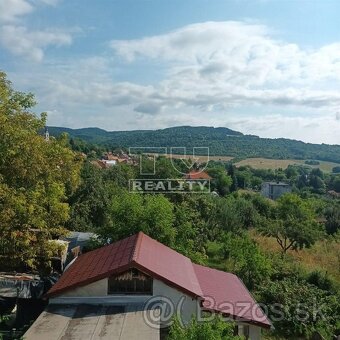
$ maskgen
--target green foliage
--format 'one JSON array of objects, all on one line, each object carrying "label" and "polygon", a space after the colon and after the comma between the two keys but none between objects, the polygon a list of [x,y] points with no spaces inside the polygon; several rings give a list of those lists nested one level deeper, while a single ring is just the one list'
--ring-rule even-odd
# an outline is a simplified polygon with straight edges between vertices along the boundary
[{"label": "green foliage", "polygon": [[306,281],[311,284],[327,292],[327,291],[331,293],[336,293],[337,287],[336,289],[336,284],[334,281],[327,273],[318,270],[312,272],[307,275]]},{"label": "green foliage", "polygon": [[301,249],[304,247],[309,247],[313,245],[317,239],[323,235],[321,226],[317,222],[313,211],[310,207],[307,202],[295,194],[285,194],[278,199],[274,212],[275,219],[271,219],[261,227],[261,230],[264,235],[275,237],[283,252],[286,253],[290,248],[295,249]]},{"label": "green foliage", "polygon": [[187,326],[183,327],[177,317],[175,317],[171,326],[169,336],[166,338],[169,340],[240,340],[244,338],[242,337],[233,335],[234,333],[234,324],[231,322],[226,322],[216,315],[212,320],[199,322],[193,318]]},{"label": "green foliage", "polygon": [[240,196],[229,196],[226,198],[221,198],[217,200],[210,220],[211,234],[215,236],[222,230],[225,231],[236,231],[250,228],[258,226],[261,220],[260,216],[250,201]]},{"label": "green foliage", "polygon": [[232,185],[233,181],[231,177],[227,175],[223,167],[215,167],[217,168],[212,168],[208,170],[208,174],[212,177],[211,184],[211,190],[216,190],[220,195],[224,196],[228,193],[230,192],[230,188]]},{"label": "green foliage", "polygon": [[276,332],[287,337],[304,337],[309,338],[313,332],[318,332],[328,339],[330,339],[336,328],[336,324],[340,317],[340,302],[339,295],[331,294],[313,285],[303,281],[295,279],[286,279],[279,281],[271,281],[261,287],[258,292],[260,296],[261,302],[268,306],[269,316],[274,324]]},{"label": "green foliage", "polygon": [[249,289],[254,289],[257,284],[266,280],[270,275],[272,271],[271,264],[261,252],[253,240],[245,233],[241,234],[240,236],[230,233],[225,233],[222,239],[222,258],[227,260],[227,271],[230,271],[238,275],[243,281]]},{"label": "green foliage", "polygon": [[[187,154],[192,153],[192,148],[198,145],[208,147],[210,155],[227,155],[241,158],[254,157],[260,157],[278,159],[315,159],[340,163],[340,146],[321,144],[321,145],[305,143],[298,141],[286,139],[274,139],[260,138],[256,136],[247,135],[225,128],[201,127],[180,126],[161,130],[135,131],[117,131],[109,132],[99,129],[79,129],[75,130],[63,128],[51,128],[49,132],[53,135],[57,135],[63,132],[67,132],[74,138],[79,137],[85,140],[113,148],[118,147],[130,147],[128,146],[143,147],[147,146],[154,147],[162,147],[166,146],[171,147],[187,147]],[[156,148],[154,152],[159,152]],[[177,150],[182,153],[183,151]]]},{"label": "green foliage", "polygon": [[206,226],[203,215],[205,210],[209,210],[209,203],[203,197],[199,196],[198,199],[192,198],[183,200],[182,202],[178,203],[174,206],[174,213],[175,215],[174,226],[176,230],[176,234],[175,249],[186,256],[187,256],[197,263],[203,263],[205,260],[205,246],[207,239],[206,231]]},{"label": "green foliage", "polygon": [[67,147],[67,138],[61,135],[58,139],[52,138],[48,142],[38,133],[45,125],[46,115],[42,114],[40,119],[29,111],[35,102],[33,96],[14,91],[4,73],[0,73],[0,213],[0,232],[1,246],[0,265],[2,269],[22,269],[26,267],[37,268],[45,268],[47,259],[45,254],[48,247],[47,240],[63,233],[63,227],[69,216],[69,207],[66,201],[68,195],[75,191],[79,181],[79,173],[82,159]]},{"label": "green foliage", "polygon": [[162,195],[154,195],[132,194],[123,189],[117,189],[113,196],[109,212],[111,217],[112,225],[101,228],[98,232],[103,239],[107,239],[115,241],[142,231],[163,243],[169,245],[173,245],[175,239],[176,231],[173,227],[174,216],[173,209],[173,204],[166,198]]},{"label": "green foliage", "polygon": [[335,166],[337,167],[333,167],[332,172],[335,173],[340,173],[340,166]]},{"label": "green foliage", "polygon": [[335,191],[339,193],[340,193],[340,175],[335,175],[337,176],[333,176],[331,179],[329,187],[330,189]]},{"label": "green foliage", "polygon": [[307,160],[306,159],[305,164],[310,165],[318,165],[321,163],[319,161],[313,160]]},{"label": "green foliage", "polygon": [[326,220],[325,226],[327,233],[333,235],[337,233],[340,229],[340,203],[334,203],[336,204],[329,205],[325,208],[324,213]]},{"label": "green foliage", "polygon": [[70,230],[81,231],[95,231],[110,224],[109,208],[110,204],[110,190],[112,190],[112,185],[107,185],[103,178],[103,172],[99,169],[95,168],[91,163],[86,163],[83,168],[81,174],[82,182],[74,194],[70,197],[69,201],[71,208],[70,218],[67,225]]}]

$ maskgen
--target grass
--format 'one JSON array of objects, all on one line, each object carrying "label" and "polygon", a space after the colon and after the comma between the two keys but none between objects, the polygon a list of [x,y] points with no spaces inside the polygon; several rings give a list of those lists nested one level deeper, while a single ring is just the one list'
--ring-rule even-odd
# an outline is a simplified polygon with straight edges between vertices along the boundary
[{"label": "grass", "polygon": [[305,164],[305,160],[287,159],[288,160],[277,159],[255,158],[248,158],[234,164],[237,166],[241,166],[248,165],[256,169],[276,169],[280,168],[285,169],[290,165],[295,165],[293,164],[301,165],[305,165],[314,168],[319,168],[326,172],[331,172],[333,167],[340,165],[332,162],[320,161],[320,165],[309,165]]},{"label": "grass", "polygon": [[[329,274],[340,284],[340,242],[331,237],[316,242],[315,245],[308,249],[304,249],[296,251],[290,249],[287,253],[291,256],[308,271],[313,271],[318,270]],[[278,253],[281,251],[279,246],[274,238],[262,236],[255,231],[250,232],[252,238],[256,241],[261,249],[268,254],[273,253]]]},{"label": "grass", "polygon": [[[278,159],[256,158],[248,158],[238,162],[234,164],[237,166],[243,166],[248,165],[256,169],[276,169],[280,168],[285,169],[290,165],[305,165],[314,168],[319,168],[323,171],[327,172],[331,172],[333,167],[340,166],[340,164],[332,162],[322,161],[318,161],[321,163],[318,165],[309,165],[305,164],[305,160],[289,159]],[[227,162],[233,159],[233,157],[227,156],[199,156],[200,162],[207,162],[208,160],[221,161]],[[185,155],[169,155],[168,153],[167,157],[180,158],[185,158]],[[186,156],[190,159],[190,154]]]}]

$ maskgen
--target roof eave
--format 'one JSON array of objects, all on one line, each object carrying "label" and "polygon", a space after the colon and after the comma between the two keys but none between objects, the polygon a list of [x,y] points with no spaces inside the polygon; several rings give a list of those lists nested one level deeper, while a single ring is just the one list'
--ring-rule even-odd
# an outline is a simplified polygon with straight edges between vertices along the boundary
[{"label": "roof eave", "polygon": [[225,313],[217,309],[202,307],[203,310],[209,312],[221,314],[222,316],[231,318],[236,321],[243,322],[257,326],[258,326],[262,328],[269,329],[273,328],[273,326],[270,320],[266,317],[268,323],[266,323],[243,317],[242,317],[232,314]]}]

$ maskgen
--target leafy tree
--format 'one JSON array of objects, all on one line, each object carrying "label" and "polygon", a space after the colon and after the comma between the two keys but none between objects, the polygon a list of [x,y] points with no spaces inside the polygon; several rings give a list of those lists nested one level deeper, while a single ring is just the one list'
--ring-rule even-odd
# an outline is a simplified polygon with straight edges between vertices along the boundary
[{"label": "leafy tree", "polygon": [[224,259],[228,260],[227,270],[237,274],[244,282],[249,289],[254,289],[257,284],[266,280],[270,275],[271,271],[271,267],[270,263],[260,251],[255,242],[245,233],[244,233],[239,236],[231,233],[227,233],[223,235],[222,243],[222,255]]},{"label": "leafy tree", "polygon": [[230,192],[230,188],[233,182],[231,177],[227,175],[224,169],[225,168],[218,167],[220,168],[212,168],[208,170],[208,174],[213,178],[211,182],[211,189],[214,190],[216,189],[219,194],[223,196]]},{"label": "leafy tree", "polygon": [[238,184],[236,174],[235,175],[236,169],[235,167],[230,161],[226,166],[228,176],[232,179],[232,183],[230,187],[230,191],[233,192],[237,190],[238,188]]},{"label": "leafy tree", "polygon": [[326,219],[325,227],[328,234],[334,235],[335,234],[340,230],[340,204],[335,204],[327,207],[324,212]]},{"label": "leafy tree", "polygon": [[176,231],[173,225],[174,218],[173,205],[167,198],[162,195],[146,195],[128,192],[124,189],[117,189],[113,195],[110,210],[112,225],[101,228],[98,232],[104,239],[115,241],[142,231],[163,243],[169,245],[173,245],[175,239]]},{"label": "leafy tree", "polygon": [[251,196],[251,201],[253,205],[256,210],[262,217],[266,218],[270,218],[272,214],[273,207],[273,203],[274,204],[272,200],[266,198],[259,194],[258,194]]},{"label": "leafy tree", "polygon": [[301,337],[310,338],[314,332],[318,332],[326,339],[330,339],[335,332],[340,315],[340,296],[336,294],[332,294],[304,281],[296,279],[290,278],[277,281],[271,281],[264,284],[259,288],[258,294],[260,301],[268,307],[269,317],[274,324],[275,332],[286,337],[295,339]]},{"label": "leafy tree", "polygon": [[290,165],[286,168],[285,172],[288,179],[295,178],[298,176],[298,171],[296,167],[291,165]]},{"label": "leafy tree", "polygon": [[304,247],[309,247],[314,244],[317,239],[323,234],[320,226],[315,219],[314,213],[307,202],[295,194],[286,194],[277,199],[277,205],[274,212],[275,216],[275,219],[269,220],[261,229],[262,233],[267,236],[275,237],[282,250],[285,254],[290,248],[295,249],[301,249]]},{"label": "leafy tree", "polygon": [[309,184],[314,190],[314,192],[318,193],[322,193],[321,194],[325,192],[326,187],[325,183],[321,177],[314,175],[310,175],[309,180]]},{"label": "leafy tree", "polygon": [[166,338],[169,340],[240,340],[244,337],[236,336],[234,334],[234,325],[232,322],[228,322],[224,321],[221,317],[215,316],[213,320],[198,322],[194,317],[191,321],[187,326],[183,327],[180,322],[178,318],[174,318],[173,322],[170,328],[169,336]]},{"label": "leafy tree", "polygon": [[71,206],[70,219],[67,225],[69,229],[77,231],[96,231],[96,229],[104,227],[110,224],[109,208],[110,206],[110,193],[113,189],[111,183],[105,182],[103,178],[103,171],[95,167],[90,163],[87,162],[82,169],[81,176],[82,181],[81,184],[69,200]]},{"label": "leafy tree", "polygon": [[176,229],[176,234],[175,249],[184,255],[189,257],[195,262],[204,262],[204,249],[207,238],[206,228],[206,224],[202,216],[201,211],[194,206],[200,204],[192,198],[182,201],[174,206],[174,212],[175,216],[174,225]]},{"label": "leafy tree", "polygon": [[115,164],[117,165],[113,166],[106,170],[102,171],[102,173],[103,179],[105,183],[109,183],[119,187],[128,188],[129,184],[129,180],[132,179],[136,178],[137,169],[134,167],[130,165],[124,164]]},{"label": "leafy tree", "polygon": [[260,215],[258,213],[254,207],[252,202],[243,197],[233,196],[229,196],[229,197],[216,200],[216,204],[210,220],[211,224],[210,225],[213,231],[217,234],[221,231],[238,231],[243,229],[247,229],[258,226],[261,219]]},{"label": "leafy tree", "polygon": [[331,180],[329,185],[330,189],[334,190],[335,191],[340,193],[340,177],[338,174],[337,176],[333,176]]},{"label": "leafy tree", "polygon": [[67,196],[76,190],[79,180],[79,174],[82,158],[69,149],[66,136],[61,136],[57,139],[51,138],[48,142],[39,133],[46,123],[46,115],[42,114],[39,118],[29,110],[35,105],[33,95],[16,92],[12,87],[5,74],[0,71],[0,214],[0,244],[1,248],[0,263],[1,268],[22,269],[26,266],[41,269],[47,265],[46,253],[49,246],[48,240],[63,233],[63,227],[69,216],[69,207],[67,203]]},{"label": "leafy tree", "polygon": [[319,168],[314,168],[313,170],[312,168],[311,175],[313,176],[320,177],[318,178],[324,179],[324,175],[323,171]]},{"label": "leafy tree", "polygon": [[239,187],[243,189],[247,188],[250,184],[252,175],[251,174],[248,168],[244,168],[246,169],[238,169],[237,173],[236,171],[237,182]]}]

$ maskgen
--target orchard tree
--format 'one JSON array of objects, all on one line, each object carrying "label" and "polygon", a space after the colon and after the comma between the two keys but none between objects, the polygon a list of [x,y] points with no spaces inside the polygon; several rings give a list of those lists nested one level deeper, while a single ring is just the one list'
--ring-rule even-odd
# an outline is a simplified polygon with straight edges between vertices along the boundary
[{"label": "orchard tree", "polygon": [[98,234],[105,240],[115,241],[142,231],[166,245],[173,246],[175,238],[176,231],[173,225],[174,219],[173,204],[167,198],[162,195],[150,195],[131,193],[125,189],[117,188],[112,198],[111,204],[109,212],[111,216],[111,224],[98,230]]},{"label": "orchard tree", "polygon": [[290,249],[300,249],[312,246],[319,237],[321,237],[323,230],[315,218],[314,212],[306,200],[301,199],[298,195],[289,193],[282,196],[278,199],[274,212],[275,219],[270,220],[261,228],[263,235],[275,237],[282,250],[284,254]]},{"label": "orchard tree", "polygon": [[326,217],[326,221],[325,225],[327,233],[333,235],[337,233],[340,229],[340,206],[339,202],[337,205],[335,202],[335,204],[327,206],[324,211],[324,216]]},{"label": "orchard tree", "polygon": [[223,196],[230,192],[230,186],[231,188],[233,182],[231,177],[227,174],[224,168],[219,167],[215,167],[208,170],[208,174],[212,177],[211,183],[212,187],[212,189],[216,189],[219,194]]},{"label": "orchard tree", "polygon": [[225,233],[222,238],[222,243],[221,254],[223,259],[227,260],[227,269],[240,277],[249,289],[253,290],[259,282],[263,282],[271,275],[271,266],[269,261],[262,253],[254,241],[249,237],[247,233],[242,233],[240,236],[233,233]]},{"label": "orchard tree", "polygon": [[4,72],[0,72],[0,214],[0,267],[5,269],[12,270],[27,268],[41,268],[46,266],[49,244],[48,240],[63,233],[63,227],[69,216],[69,207],[67,203],[67,196],[73,192],[78,184],[82,158],[73,152],[67,147],[68,143],[66,136],[55,139],[46,140],[39,132],[43,129],[46,123],[46,114],[42,114],[39,119],[31,110],[35,103],[33,95],[14,91]]}]

